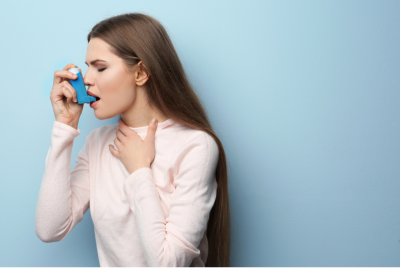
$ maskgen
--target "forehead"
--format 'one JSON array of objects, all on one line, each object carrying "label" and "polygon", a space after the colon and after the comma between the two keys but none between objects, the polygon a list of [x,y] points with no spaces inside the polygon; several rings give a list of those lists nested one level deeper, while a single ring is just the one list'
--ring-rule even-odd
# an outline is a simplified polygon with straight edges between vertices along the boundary
[{"label": "forehead", "polygon": [[93,60],[98,59],[110,60],[114,57],[117,57],[111,51],[111,46],[100,38],[95,37],[90,40],[88,44],[86,56],[86,62],[88,63]]}]

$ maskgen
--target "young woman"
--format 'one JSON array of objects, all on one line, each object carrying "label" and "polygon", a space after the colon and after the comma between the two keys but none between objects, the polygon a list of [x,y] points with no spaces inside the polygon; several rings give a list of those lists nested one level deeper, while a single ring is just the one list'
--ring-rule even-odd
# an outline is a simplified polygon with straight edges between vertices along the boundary
[{"label": "young woman", "polygon": [[85,144],[79,152],[75,167],[70,171],[70,159],[74,139],[80,134],[78,123],[84,104],[78,104],[75,91],[68,81],[77,77],[66,70],[77,66],[71,63],[54,73],[54,81],[50,97],[56,120],[51,135],[51,144],[46,158],[45,169],[36,208],[36,233],[43,242],[61,241],[82,219],[89,207],[94,226],[100,266],[229,266],[230,238],[230,217],[226,158],[222,144],[212,129],[206,113],[188,80],[172,43],[163,26],[152,17],[137,13],[129,13],[106,19],[95,25],[88,35],[86,63],[89,67],[84,79],[89,94],[98,97],[98,101],[90,104],[99,120],[120,116],[117,124],[103,126],[94,130],[87,136]]}]

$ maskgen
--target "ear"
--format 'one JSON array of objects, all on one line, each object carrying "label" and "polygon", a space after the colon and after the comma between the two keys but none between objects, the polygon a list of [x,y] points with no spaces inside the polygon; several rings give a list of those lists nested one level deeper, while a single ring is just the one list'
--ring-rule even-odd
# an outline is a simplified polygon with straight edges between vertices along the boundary
[{"label": "ear", "polygon": [[138,68],[136,72],[135,70],[135,81],[138,86],[143,86],[148,80],[149,76],[150,76],[148,71],[146,67],[145,66],[141,60],[138,64]]}]

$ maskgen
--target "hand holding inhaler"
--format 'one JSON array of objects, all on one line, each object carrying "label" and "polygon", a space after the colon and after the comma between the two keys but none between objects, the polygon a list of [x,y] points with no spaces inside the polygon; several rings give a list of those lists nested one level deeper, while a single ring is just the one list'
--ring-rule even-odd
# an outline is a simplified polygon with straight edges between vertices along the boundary
[{"label": "hand holding inhaler", "polygon": [[[50,97],[56,121],[66,124],[77,129],[79,120],[81,114],[83,109],[83,104],[87,101],[84,100],[92,101],[94,99],[84,99],[83,102],[78,100],[83,94],[79,90],[77,94],[77,92],[71,84],[70,82],[77,83],[75,82],[80,82],[86,94],[86,91],[83,82],[81,71],[74,64],[70,63],[63,68],[63,70],[58,70],[54,72],[53,86],[50,95]],[[78,75],[68,70],[74,67],[74,71],[79,70]]]},{"label": "hand holding inhaler", "polygon": [[95,97],[88,95],[84,84],[81,72],[81,70],[76,67],[74,67],[67,70],[70,71],[70,72],[77,75],[77,79],[75,80],[70,80],[70,82],[76,92],[76,97],[78,104],[88,103],[95,102],[97,99]]}]

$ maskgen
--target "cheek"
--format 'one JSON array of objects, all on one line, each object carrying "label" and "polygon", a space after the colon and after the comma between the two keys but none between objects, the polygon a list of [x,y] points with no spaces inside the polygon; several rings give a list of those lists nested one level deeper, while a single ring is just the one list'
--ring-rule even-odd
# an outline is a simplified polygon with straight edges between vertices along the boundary
[{"label": "cheek", "polygon": [[97,118],[101,120],[104,119],[108,119],[114,117],[119,114],[123,113],[131,108],[133,105],[135,98],[134,94],[128,92],[124,92],[116,93],[112,91],[104,95],[104,97],[99,104],[101,104],[95,110],[95,114]]},{"label": "cheek", "polygon": [[103,75],[99,81],[99,90],[101,94],[105,99],[106,101],[111,103],[117,101],[121,102],[132,101],[133,96],[134,96],[133,92],[134,90],[133,86],[128,79],[126,73],[121,70],[117,70],[113,69],[108,72],[108,73]]},{"label": "cheek", "polygon": [[121,108],[127,108],[127,106],[129,106],[133,104],[135,97],[133,93],[133,89],[126,88],[123,91],[121,87],[120,90],[110,92],[107,97],[107,104],[114,107]]},{"label": "cheek", "polygon": [[123,111],[129,108],[134,103],[135,97],[135,88],[129,82],[127,78],[117,74],[114,76],[110,75],[110,78],[104,79],[101,84],[101,87],[99,83],[99,90],[101,93],[104,101],[103,102],[108,109],[114,110]]}]

